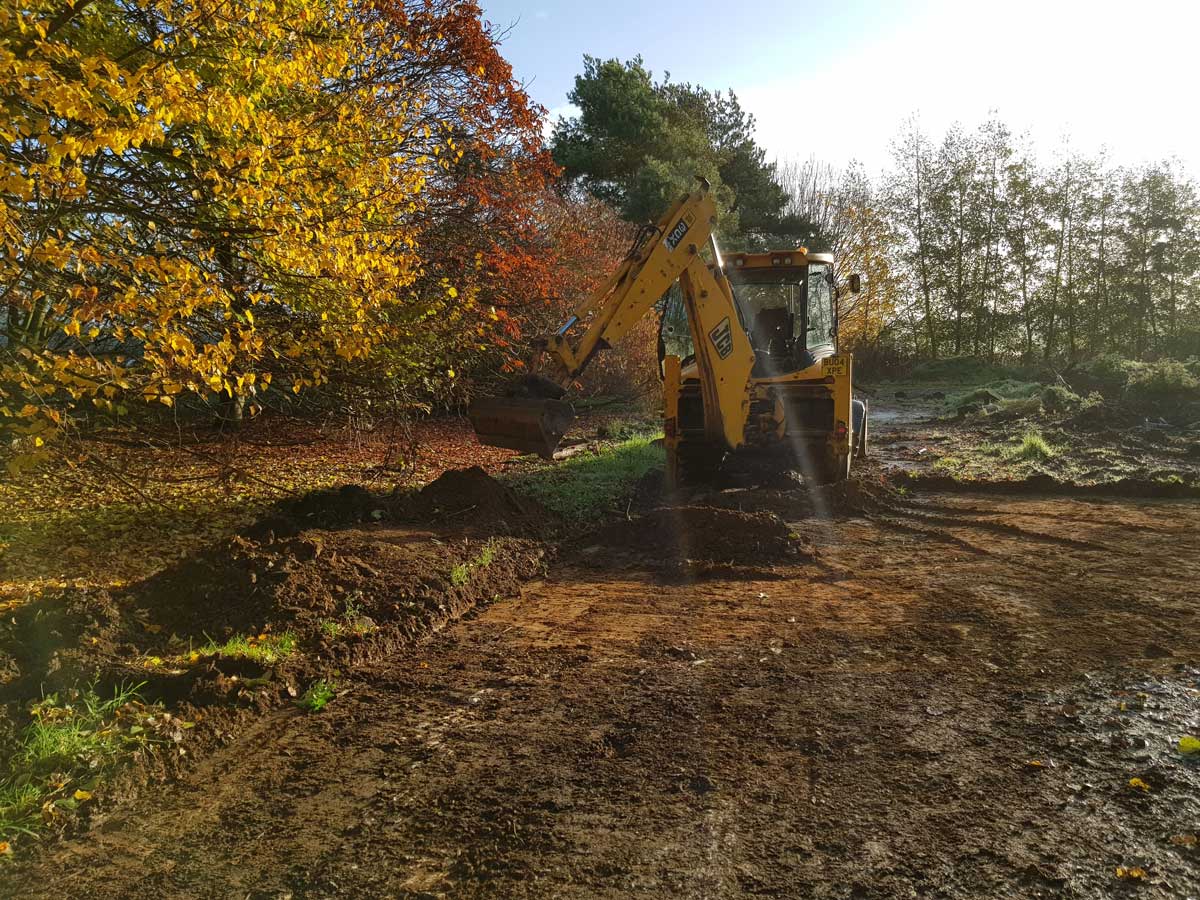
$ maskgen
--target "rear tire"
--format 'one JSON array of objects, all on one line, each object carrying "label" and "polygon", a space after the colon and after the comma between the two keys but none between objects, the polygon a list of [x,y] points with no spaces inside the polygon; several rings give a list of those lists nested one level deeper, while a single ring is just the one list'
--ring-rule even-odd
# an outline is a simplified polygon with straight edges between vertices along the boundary
[{"label": "rear tire", "polygon": [[869,434],[868,417],[869,408],[866,400],[854,400],[854,414],[853,418],[855,431],[854,440],[854,455],[859,459],[866,459],[868,455],[868,438]]},{"label": "rear tire", "polygon": [[819,484],[830,484],[848,479],[850,475],[852,453],[843,456],[827,451],[822,457],[816,475]]}]

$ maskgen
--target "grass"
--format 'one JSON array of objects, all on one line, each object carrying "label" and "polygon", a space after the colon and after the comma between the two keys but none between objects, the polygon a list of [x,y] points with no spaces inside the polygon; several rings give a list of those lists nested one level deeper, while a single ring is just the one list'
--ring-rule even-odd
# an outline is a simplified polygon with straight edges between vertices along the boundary
[{"label": "grass", "polygon": [[343,614],[336,618],[324,618],[317,623],[322,636],[332,641],[347,635],[361,637],[376,631],[377,627],[371,618],[367,616],[359,601],[362,595],[357,591],[353,591],[344,601]]},{"label": "grass", "polygon": [[995,398],[999,398],[1001,402],[1008,401],[1025,401],[1039,396],[1045,387],[1039,382],[1008,379],[1001,379],[978,385],[948,395],[945,404],[949,410],[954,411],[965,405],[976,403],[987,405],[995,402]]},{"label": "grass", "polygon": [[220,656],[246,658],[266,664],[272,664],[293,654],[297,649],[297,639],[291,631],[276,635],[262,634],[255,636],[234,635],[221,645],[210,639],[209,643],[199,649],[198,654],[205,656]]},{"label": "grass", "polygon": [[341,636],[344,629],[341,623],[335,620],[329,619],[325,619],[320,622],[320,629],[325,636],[331,639],[335,639]]},{"label": "grass", "polygon": [[1002,454],[1003,458],[1009,461],[1043,461],[1048,460],[1058,455],[1059,449],[1048,442],[1040,432],[1035,429],[1031,429],[1024,434],[1019,444],[1014,447],[1006,448]]},{"label": "grass", "polygon": [[64,695],[52,694],[31,707],[31,721],[16,735],[0,785],[0,838],[7,844],[19,835],[36,836],[42,829],[61,820],[70,811],[89,801],[96,786],[131,752],[159,741],[152,723],[161,723],[159,707],[146,707],[137,693],[141,685],[116,689],[110,697],[102,697],[93,686]]},{"label": "grass", "polygon": [[493,563],[496,557],[497,547],[495,541],[488,541],[476,558],[454,566],[451,570],[450,577],[451,584],[456,587],[465,586],[470,580],[473,570],[480,568],[485,568]]},{"label": "grass", "polygon": [[576,522],[594,518],[606,512],[613,511],[629,496],[636,482],[648,473],[665,465],[665,452],[653,442],[660,435],[644,433],[627,439],[593,454],[580,454],[555,465],[512,476],[506,479],[513,488],[535,499],[554,512]]},{"label": "grass", "polygon": [[331,701],[335,698],[337,689],[335,683],[320,679],[311,684],[305,692],[296,702],[302,708],[310,712],[319,712]]}]

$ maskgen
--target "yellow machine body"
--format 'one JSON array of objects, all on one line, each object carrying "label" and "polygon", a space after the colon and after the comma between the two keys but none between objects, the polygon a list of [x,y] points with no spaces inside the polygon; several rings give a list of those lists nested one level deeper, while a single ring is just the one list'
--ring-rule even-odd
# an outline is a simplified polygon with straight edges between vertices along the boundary
[{"label": "yellow machine body", "polygon": [[[810,479],[833,480],[846,476],[854,440],[851,401],[852,358],[836,353],[836,307],[833,300],[832,258],[798,248],[782,252],[721,256],[712,235],[717,213],[705,182],[676,203],[655,226],[645,229],[616,273],[577,309],[559,331],[541,340],[535,376],[512,386],[508,396],[480,401],[469,411],[478,436],[486,443],[550,455],[569,424],[569,408],[561,396],[598,352],[612,349],[639,320],[674,297],[675,321],[688,346],[684,357],[668,353],[663,357],[665,440],[670,475],[689,474],[720,463],[730,452],[785,452]],[[794,333],[798,313],[806,344],[809,318],[803,303],[810,273],[822,273],[813,290],[828,290],[829,320],[819,324],[820,346],[796,356],[794,337],[783,348],[779,335]],[[761,310],[747,323],[747,306],[735,296],[740,284],[748,294],[777,282],[787,296],[794,289],[801,305]]]}]

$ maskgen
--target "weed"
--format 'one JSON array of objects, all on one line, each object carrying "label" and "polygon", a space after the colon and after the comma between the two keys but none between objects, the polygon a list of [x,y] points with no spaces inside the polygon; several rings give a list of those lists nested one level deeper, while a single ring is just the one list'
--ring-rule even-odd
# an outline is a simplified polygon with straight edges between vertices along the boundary
[{"label": "weed", "polygon": [[354,620],[360,618],[364,613],[359,601],[361,598],[361,593],[355,590],[345,598],[344,605],[344,615],[347,620]]},{"label": "weed", "polygon": [[329,702],[335,698],[337,689],[335,683],[320,679],[311,684],[297,702],[300,707],[310,712],[317,712],[323,709]]},{"label": "weed", "polygon": [[946,406],[953,411],[958,411],[965,407],[976,407],[997,405],[1002,407],[1006,401],[1027,401],[1038,396],[1044,388],[1039,382],[1003,379],[948,396]]},{"label": "weed", "polygon": [[940,458],[933,463],[933,469],[953,476],[960,474],[965,465],[964,460],[957,456],[952,455],[948,455]]},{"label": "weed", "polygon": [[278,635],[261,634],[257,636],[236,635],[221,645],[212,640],[198,651],[202,655],[248,658],[266,664],[272,664],[293,654],[297,648],[297,640],[293,632],[285,632]]},{"label": "weed", "polygon": [[1182,361],[1166,359],[1153,363],[1142,364],[1130,374],[1127,390],[1128,399],[1138,404],[1161,410],[1171,409],[1183,403],[1200,400],[1200,381]]},{"label": "weed", "polygon": [[451,569],[450,578],[452,585],[459,587],[466,585],[470,581],[472,570],[479,568],[485,568],[491,565],[496,558],[497,548],[496,542],[489,540],[476,558],[455,566]]},{"label": "weed", "polygon": [[978,357],[961,356],[923,362],[912,369],[912,378],[917,381],[942,381],[962,383],[976,382],[1006,377],[1012,374],[1012,370],[998,366]]},{"label": "weed", "polygon": [[320,629],[325,636],[331,639],[336,639],[342,634],[343,626],[338,621],[330,619],[325,619],[320,622]]},{"label": "weed", "polygon": [[[32,835],[91,797],[91,792],[102,777],[117,766],[125,755],[159,740],[138,715],[148,709],[141,703],[137,686],[116,689],[111,697],[102,698],[93,686],[63,695],[53,694],[30,707],[31,721],[19,734],[0,783],[0,837],[7,841],[17,834]],[[144,721],[157,720],[153,712]]]},{"label": "weed", "polygon": [[1036,430],[1031,429],[1025,433],[1019,445],[1007,449],[1004,453],[1004,458],[1010,461],[1028,461],[1047,460],[1059,454],[1059,449],[1052,445]]}]

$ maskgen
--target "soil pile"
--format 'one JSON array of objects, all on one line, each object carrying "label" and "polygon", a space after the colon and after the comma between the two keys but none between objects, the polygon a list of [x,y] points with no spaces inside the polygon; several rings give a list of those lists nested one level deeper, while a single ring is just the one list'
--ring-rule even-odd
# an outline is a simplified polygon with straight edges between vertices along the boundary
[{"label": "soil pile", "polygon": [[[388,503],[362,489],[349,487],[312,494],[282,506],[240,535],[204,549],[143,582],[120,591],[67,591],[24,605],[0,627],[0,700],[22,697],[40,686],[51,689],[96,676],[115,683],[132,678],[151,682],[150,694],[182,697],[203,668],[256,676],[272,665],[301,666],[339,660],[367,651],[365,645],[409,640],[436,629],[481,603],[519,592],[521,582],[542,572],[544,547],[533,540],[511,536],[485,537],[395,522]],[[472,495],[483,504],[481,518],[496,523],[516,512],[531,517],[535,512],[479,470],[467,471],[465,479],[441,478],[426,498],[451,498],[454,484],[483,487]],[[246,667],[247,659],[265,663]]]},{"label": "soil pile", "polygon": [[523,497],[489,476],[481,467],[448,471],[422,489],[411,502],[406,515],[436,526],[457,528],[473,534],[544,536],[555,524],[555,516],[536,501]]},{"label": "soil pile", "polygon": [[364,631],[383,624],[398,624],[405,633],[414,633],[459,614],[479,601],[516,590],[520,580],[536,571],[542,548],[527,540],[504,538],[485,543],[469,539],[449,540],[429,532],[389,525],[364,529],[308,530],[295,536],[258,543],[242,537],[188,560],[146,584],[134,597],[134,607],[166,633],[186,637],[208,636],[218,640],[237,634],[286,629],[302,637],[319,638],[323,633]]},{"label": "soil pile", "polygon": [[760,567],[773,562],[811,560],[816,553],[776,515],[769,512],[750,512],[706,506],[661,507],[627,522],[619,522],[604,528],[584,539],[584,546],[597,546],[646,558],[670,566],[693,563],[742,567]]}]

